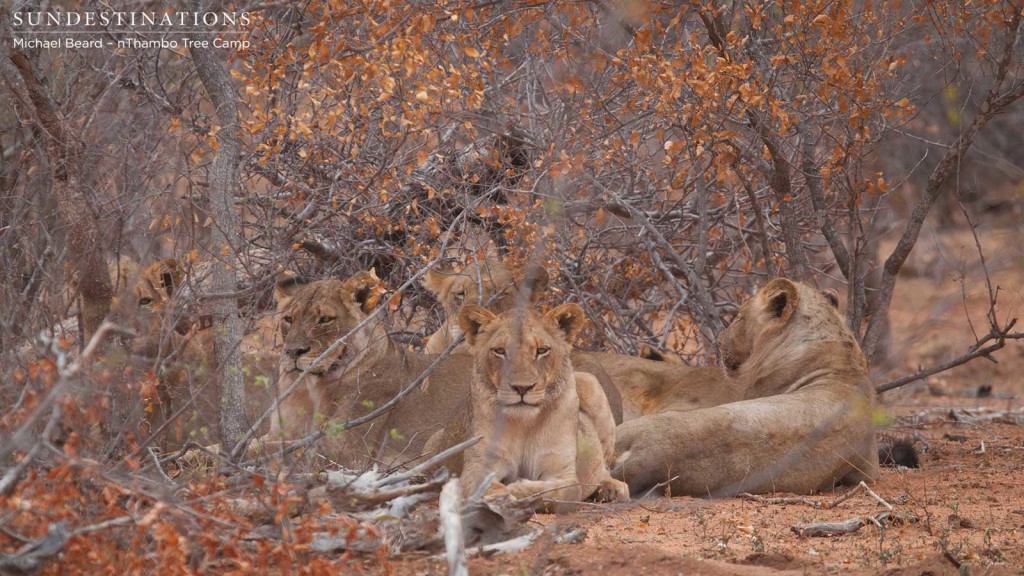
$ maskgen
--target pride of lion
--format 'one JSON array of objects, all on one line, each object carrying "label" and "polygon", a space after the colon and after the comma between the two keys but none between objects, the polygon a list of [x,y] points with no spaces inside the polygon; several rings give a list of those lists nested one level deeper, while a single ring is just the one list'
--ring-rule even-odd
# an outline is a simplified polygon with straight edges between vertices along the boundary
[{"label": "pride of lion", "polygon": [[[548,281],[546,271],[517,274],[491,261],[473,270],[430,270],[423,285],[438,297],[448,317],[427,342],[425,354],[391,341],[378,302],[381,283],[372,270],[308,283],[288,277],[275,289],[277,344],[269,354],[278,364],[274,383],[248,392],[252,422],[277,400],[277,406],[258,443],[300,440],[319,433],[315,451],[323,464],[351,467],[410,465],[476,435],[484,440],[445,464],[464,478],[464,490],[571,502],[590,497],[619,500],[652,492],[717,497],[746,492],[811,492],[878,476],[878,459],[872,422],[874,397],[863,355],[839,313],[836,296],[787,279],[772,280],[744,305],[719,342],[725,369],[602,352],[573,351],[572,344],[585,319],[581,307],[566,303],[543,314],[534,308]],[[186,274],[174,259],[166,259],[136,272],[112,266],[123,295],[138,308],[136,352],[150,357],[178,348],[178,363],[165,366],[162,396],[169,407],[216,422],[200,405],[213,406],[182,384],[188,373],[208,365],[208,348],[195,321],[170,326],[167,304]],[[267,346],[258,342],[247,346],[248,364],[262,364],[251,357]],[[464,335],[467,342],[445,355],[437,355]]]}]

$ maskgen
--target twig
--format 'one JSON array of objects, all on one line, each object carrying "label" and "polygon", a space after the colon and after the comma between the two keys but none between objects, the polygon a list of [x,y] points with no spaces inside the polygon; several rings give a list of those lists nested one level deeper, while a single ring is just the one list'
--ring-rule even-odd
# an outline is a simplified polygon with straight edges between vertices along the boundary
[{"label": "twig", "polygon": [[439,502],[439,509],[440,521],[445,544],[449,576],[468,576],[468,572],[464,536],[462,527],[460,485],[459,480],[455,478],[448,481],[442,489]]},{"label": "twig", "polygon": [[165,472],[160,464],[159,457],[156,451],[155,447],[151,446],[147,448],[147,452],[152,460],[158,472],[165,480],[169,482],[174,482]]},{"label": "twig", "polygon": [[801,504],[810,506],[819,509],[823,507],[822,503],[817,501],[801,497],[767,497],[744,492],[738,495],[739,498],[774,505]]},{"label": "twig", "polygon": [[677,475],[663,482],[657,484],[651,487],[648,491],[643,494],[640,499],[644,499],[656,490],[660,488],[668,485],[675,480],[680,477]]},{"label": "twig", "polygon": [[487,556],[499,553],[513,553],[521,551],[530,545],[544,530],[538,530],[531,533],[501,542],[472,548],[467,551],[469,556],[479,554]]},{"label": "twig", "polygon": [[38,540],[29,543],[23,546],[13,555],[0,554],[0,574],[33,574],[41,570],[45,563],[60,553],[71,534],[67,529],[64,522],[59,522],[50,525],[45,536]]},{"label": "twig", "polygon": [[905,523],[917,523],[917,517],[897,514],[893,512],[883,512],[879,514],[853,518],[840,522],[828,522],[794,525],[790,527],[793,532],[802,537],[826,537],[853,533],[869,523],[877,526],[880,530],[890,525]]},{"label": "twig", "polygon": [[823,502],[801,497],[768,497],[747,493],[742,493],[737,496],[744,499],[763,503],[777,505],[798,504],[807,505],[817,509],[832,509],[853,496],[868,488],[862,481],[852,489],[830,501]]},{"label": "twig", "polygon": [[420,464],[405,472],[389,476],[384,478],[380,481],[379,486],[386,486],[406,481],[418,475],[427,473],[431,471],[433,467],[439,464],[448,458],[471,447],[481,440],[483,436],[476,436],[461,443],[451,447],[441,452]]},{"label": "twig", "polygon": [[825,503],[822,507],[826,509],[831,509],[835,507],[839,504],[847,500],[867,487],[863,481],[849,491],[829,502]]},{"label": "twig", "polygon": [[959,570],[963,564],[958,560],[956,559],[948,549],[943,548],[943,557],[955,567]]},{"label": "twig", "polygon": [[894,507],[869,488],[862,480],[858,485],[877,501],[884,506],[890,511],[894,511]]},{"label": "twig", "polygon": [[342,500],[347,503],[355,499],[360,506],[374,506],[403,497],[429,492],[436,492],[448,478],[446,473],[433,480],[422,484],[413,484],[387,490],[375,490],[368,492],[358,491],[354,492],[346,490],[344,486],[340,487],[328,487],[328,493],[340,492]]},{"label": "twig", "polygon": [[12,555],[0,554],[0,574],[33,574],[41,570],[45,563],[62,552],[67,542],[71,537],[112,527],[126,525],[134,522],[133,518],[125,516],[69,531],[63,521],[52,524],[48,527],[47,534],[38,540],[27,543]]},{"label": "twig", "polygon": [[[1016,323],[1017,319],[1012,319],[1001,329],[995,328],[976,342],[963,354],[948,361],[880,385],[875,388],[876,393],[881,393],[927,377],[963,364],[978,357],[990,358],[992,353],[1003,348],[1006,340],[1015,340],[1024,339],[1024,332],[1010,332]],[[984,345],[992,340],[993,344]]]},{"label": "twig", "polygon": [[48,442],[59,420],[61,413],[60,405],[54,405],[51,409],[51,416],[45,428],[43,433],[24,457],[14,466],[10,468],[0,481],[0,496],[8,496],[15,488],[22,475],[41,450],[45,442]]}]

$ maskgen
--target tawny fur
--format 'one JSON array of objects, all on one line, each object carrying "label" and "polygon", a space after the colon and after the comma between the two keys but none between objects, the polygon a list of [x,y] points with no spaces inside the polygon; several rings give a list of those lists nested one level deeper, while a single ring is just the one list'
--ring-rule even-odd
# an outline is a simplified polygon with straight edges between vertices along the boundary
[{"label": "tawny fur", "polygon": [[803,284],[777,278],[741,307],[735,322],[722,334],[720,349],[730,377],[745,391],[746,400],[690,411],[666,411],[627,422],[618,428],[616,477],[626,480],[634,496],[664,482],[673,495],[724,496],[745,492],[784,492],[805,493],[832,488],[836,483],[876,479],[878,465],[873,426],[874,392],[868,377],[865,358],[830,298]]},{"label": "tawny fur", "polygon": [[[182,309],[176,299],[180,289],[189,279],[190,270],[173,258],[164,258],[141,269],[133,263],[124,259],[109,267],[112,283],[120,288],[113,299],[112,306],[116,320],[132,327],[137,336],[131,342],[132,362],[140,374],[151,372],[158,376],[157,397],[146,400],[153,403],[148,430],[162,429],[158,439],[164,449],[176,449],[188,440],[207,444],[219,438],[220,400],[213,354],[213,327],[201,329],[197,318]],[[251,423],[270,405],[272,382],[276,370],[277,356],[272,343],[272,318],[257,324],[257,329],[246,334],[242,343],[242,369],[246,391],[246,415]]]},{"label": "tawny fur", "polygon": [[470,409],[473,434],[483,436],[484,440],[467,451],[462,483],[465,494],[473,492],[490,472],[496,473],[494,490],[506,491],[519,498],[541,495],[559,501],[579,501],[599,490],[604,498],[629,499],[626,485],[609,477],[606,457],[612,456],[615,434],[614,422],[601,386],[591,374],[574,372],[570,357],[570,342],[583,322],[582,308],[568,303],[542,315],[531,310],[515,309],[497,315],[479,306],[466,306],[459,315],[460,325],[467,335],[474,360],[474,376],[471,384]]},{"label": "tawny fur", "polygon": [[[695,368],[681,363],[657,361],[609,352],[573,351],[572,361],[576,369],[594,374],[602,384],[617,424],[643,415],[666,410],[682,410],[702,408],[742,399],[743,393],[737,381],[726,378],[724,371],[718,368]],[[461,334],[455,315],[464,302],[475,304],[482,303],[493,312],[501,312],[510,308],[518,302],[524,304],[536,300],[539,291],[546,289],[548,278],[544,270],[534,269],[524,274],[533,289],[529,296],[521,295],[524,280],[516,281],[515,277],[500,260],[489,258],[475,262],[469,273],[428,273],[423,285],[440,301],[447,317],[440,328],[428,340],[428,349],[442,350]]]},{"label": "tawny fur", "polygon": [[[323,427],[328,431],[317,450],[329,460],[355,469],[376,461],[387,465],[411,462],[422,457],[425,443],[430,436],[443,430],[444,423],[455,414],[468,392],[473,360],[467,355],[455,354],[446,359],[428,378],[426,382],[386,414],[362,426],[347,430],[333,428],[371,411],[393,398],[431,365],[436,357],[414,354],[391,342],[379,317],[369,318],[374,304],[374,291],[379,281],[372,272],[361,272],[344,281],[333,279],[279,289],[275,294],[281,325],[283,341],[278,389],[284,391],[308,368],[296,391],[282,401],[265,441],[298,439]],[[314,363],[317,357],[343,336],[345,341],[321,361]]]}]

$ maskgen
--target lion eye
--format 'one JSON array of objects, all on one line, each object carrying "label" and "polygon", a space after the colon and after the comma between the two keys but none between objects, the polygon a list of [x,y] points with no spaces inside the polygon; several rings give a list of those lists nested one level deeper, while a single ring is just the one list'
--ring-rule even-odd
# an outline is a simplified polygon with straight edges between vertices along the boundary
[{"label": "lion eye", "polygon": [[326,316],[321,316],[318,320],[318,325],[323,325],[331,322],[336,318],[332,317]]},{"label": "lion eye", "polygon": [[541,347],[537,348],[536,353],[537,358],[540,358],[545,356],[550,352],[550,348],[546,347]]},{"label": "lion eye", "polygon": [[153,299],[148,297],[144,297],[139,299],[139,302],[138,302],[140,306],[148,306],[152,304],[153,303]]},{"label": "lion eye", "polygon": [[284,323],[291,324],[293,321],[293,317],[291,316],[284,316],[282,319]]},{"label": "lion eye", "polygon": [[456,302],[461,303],[464,301],[466,295],[465,291],[461,291],[454,294],[454,295]]},{"label": "lion eye", "polygon": [[505,350],[504,348],[496,347],[491,350],[494,355],[498,357],[503,358],[505,357]]}]

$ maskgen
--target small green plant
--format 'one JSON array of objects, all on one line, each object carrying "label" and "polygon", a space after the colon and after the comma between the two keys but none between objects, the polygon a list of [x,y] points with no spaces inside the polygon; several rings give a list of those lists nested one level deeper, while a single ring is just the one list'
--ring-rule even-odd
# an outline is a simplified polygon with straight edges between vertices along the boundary
[{"label": "small green plant", "polygon": [[325,432],[328,436],[332,437],[336,437],[340,435],[345,429],[344,423],[330,422],[326,428]]}]

